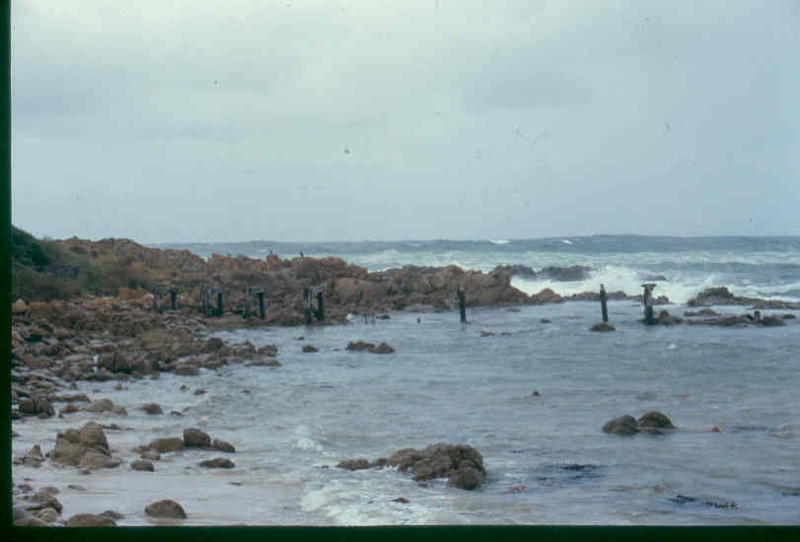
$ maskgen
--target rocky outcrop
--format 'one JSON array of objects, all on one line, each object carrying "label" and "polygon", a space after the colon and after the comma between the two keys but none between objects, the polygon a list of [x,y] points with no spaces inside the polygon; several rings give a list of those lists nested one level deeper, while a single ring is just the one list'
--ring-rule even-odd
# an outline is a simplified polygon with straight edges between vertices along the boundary
[{"label": "rocky outcrop", "polygon": [[796,310],[800,309],[800,303],[796,303],[777,300],[773,300],[757,298],[741,297],[735,296],[727,287],[714,287],[704,290],[696,296],[687,302],[687,306],[707,306],[744,305],[751,306],[755,309],[770,309],[779,310],[783,309]]},{"label": "rocky outcrop", "polygon": [[150,443],[145,446],[142,451],[151,450],[161,453],[167,453],[181,451],[184,447],[184,440],[178,437],[167,437],[165,438],[159,438],[151,440]]},{"label": "rocky outcrop", "polygon": [[33,397],[24,398],[19,400],[18,411],[24,415],[37,416],[45,418],[55,415],[55,410],[51,402],[46,397],[38,395],[31,396]]},{"label": "rocky outcrop", "polygon": [[592,268],[578,265],[566,267],[549,266],[537,271],[530,267],[524,265],[517,264],[497,266],[492,273],[499,273],[511,277],[517,277],[532,280],[580,281],[585,280],[591,276]]},{"label": "rocky outcrop", "polygon": [[602,429],[605,433],[621,435],[633,435],[642,432],[652,434],[662,434],[667,431],[675,429],[675,427],[667,416],[660,412],[656,411],[651,411],[642,415],[638,420],[628,414],[611,420],[604,425]]}]

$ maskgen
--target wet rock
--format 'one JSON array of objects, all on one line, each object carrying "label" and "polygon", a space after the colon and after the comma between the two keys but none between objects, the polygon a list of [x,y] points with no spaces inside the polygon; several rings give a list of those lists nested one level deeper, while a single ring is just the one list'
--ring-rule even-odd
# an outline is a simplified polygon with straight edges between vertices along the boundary
[{"label": "wet rock", "polygon": [[28,305],[23,299],[19,299],[13,303],[11,309],[13,315],[20,315],[26,313],[29,309]]},{"label": "wet rock", "polygon": [[184,443],[182,439],[178,437],[167,437],[165,438],[158,438],[150,441],[147,447],[160,453],[178,452],[184,448]]},{"label": "wet rock", "polygon": [[141,459],[131,462],[131,470],[142,471],[153,472],[155,471],[154,464],[150,461]]},{"label": "wet rock", "polygon": [[49,524],[55,523],[59,517],[59,512],[52,508],[46,508],[36,513],[34,517]]},{"label": "wet rock", "polygon": [[411,502],[407,499],[403,497],[397,497],[399,498],[392,499],[391,502],[395,502],[403,504],[407,504]]},{"label": "wet rock", "polygon": [[368,343],[358,340],[360,341],[352,341],[347,344],[346,350],[351,351],[365,351],[370,348],[376,346],[372,343]]},{"label": "wet rock", "polygon": [[681,323],[682,319],[671,315],[667,310],[661,310],[655,319],[655,322],[660,325],[675,325]]},{"label": "wet rock", "polygon": [[121,513],[111,510],[106,510],[99,515],[109,518],[113,520],[123,519],[125,516]]},{"label": "wet rock", "polygon": [[638,433],[639,429],[638,428],[636,419],[629,415],[625,415],[607,422],[602,429],[605,433],[621,435],[632,435]]},{"label": "wet rock", "polygon": [[40,446],[37,444],[27,451],[22,459],[22,464],[26,466],[31,466],[37,468],[45,461],[45,457],[42,453]]},{"label": "wet rock", "polygon": [[218,439],[214,439],[211,445],[213,449],[224,452],[229,453],[236,453],[235,447],[231,444],[225,441]]},{"label": "wet rock", "polygon": [[386,354],[394,352],[394,348],[384,342],[382,342],[376,346],[368,348],[368,352],[378,354]]},{"label": "wet rock", "polygon": [[607,322],[600,322],[594,324],[590,329],[591,331],[598,332],[603,332],[614,331],[616,328],[611,324]]},{"label": "wet rock", "polygon": [[217,337],[211,337],[206,340],[201,346],[200,351],[204,353],[209,353],[218,351],[224,347],[224,341]]},{"label": "wet rock", "polygon": [[193,394],[196,395],[202,395],[206,393],[206,390],[204,389],[196,389]]},{"label": "wet rock", "polygon": [[68,527],[113,527],[117,525],[114,520],[105,516],[98,514],[77,514],[70,517],[65,524]]},{"label": "wet rock", "polygon": [[81,469],[95,470],[103,468],[114,468],[120,465],[122,461],[120,458],[112,457],[106,453],[104,453],[94,449],[88,449],[77,466]]},{"label": "wet rock", "polygon": [[533,304],[539,304],[560,303],[564,301],[564,298],[560,295],[556,293],[550,288],[546,288],[535,294],[531,295],[530,299]]},{"label": "wet rock", "polygon": [[305,353],[314,353],[319,351],[317,348],[312,345],[308,344],[305,344],[302,350]]},{"label": "wet rock", "polygon": [[149,516],[163,518],[174,518],[183,519],[187,518],[187,514],[181,505],[175,501],[167,499],[148,504],[145,508],[145,513]]},{"label": "wet rock", "polygon": [[173,373],[180,376],[194,376],[199,375],[199,368],[197,364],[186,362],[182,362],[174,365],[172,369]]},{"label": "wet rock", "polygon": [[113,402],[107,398],[103,398],[82,407],[82,410],[88,412],[99,413],[113,411],[115,407]]},{"label": "wet rock", "polygon": [[273,344],[269,344],[258,348],[256,352],[257,354],[269,357],[277,357],[278,353],[278,347]]},{"label": "wet rock", "polygon": [[149,415],[156,415],[163,414],[162,407],[156,403],[149,403],[142,406],[138,409],[143,411]]},{"label": "wet rock", "polygon": [[183,431],[183,436],[184,446],[187,448],[209,448],[211,445],[211,440],[209,435],[205,432],[197,428],[188,428]]},{"label": "wet rock", "polygon": [[656,411],[651,411],[642,415],[637,422],[637,427],[640,431],[657,434],[661,434],[666,430],[675,429],[675,427],[667,416],[660,412]]},{"label": "wet rock", "polygon": [[24,503],[23,506],[26,510],[35,512],[49,508],[53,509],[59,513],[63,510],[63,506],[55,496],[59,491],[55,488],[47,487],[41,489],[27,499],[29,502]]},{"label": "wet rock", "polygon": [[198,464],[202,467],[207,468],[234,468],[235,464],[230,460],[226,458],[214,458],[207,460],[202,461]]},{"label": "wet rock", "polygon": [[690,317],[701,317],[718,316],[719,314],[711,308],[703,308],[698,311],[685,311],[683,316]]},{"label": "wet rock", "polygon": [[486,473],[481,454],[471,447],[465,444],[448,444],[440,443],[426,447],[424,450],[404,449],[394,453],[387,461],[387,465],[395,467],[404,472],[411,469],[414,480],[420,482],[431,479],[446,477],[451,485],[464,489],[476,489],[485,479]]},{"label": "wet rock", "polygon": [[55,415],[55,410],[51,402],[45,397],[39,395],[35,395],[31,397],[20,399],[18,409],[20,413],[27,415],[36,415],[42,417],[50,417]]},{"label": "wet rock", "polygon": [[162,457],[159,452],[155,450],[144,450],[140,455],[141,460],[147,460],[154,461],[158,460]]},{"label": "wet rock", "polygon": [[761,324],[766,327],[781,326],[787,325],[786,324],[783,318],[778,316],[772,315],[766,315],[761,320]]},{"label": "wet rock", "polygon": [[366,469],[370,468],[370,462],[366,459],[361,458],[357,459],[349,459],[341,461],[337,464],[337,468],[341,468],[346,469],[352,471]]}]

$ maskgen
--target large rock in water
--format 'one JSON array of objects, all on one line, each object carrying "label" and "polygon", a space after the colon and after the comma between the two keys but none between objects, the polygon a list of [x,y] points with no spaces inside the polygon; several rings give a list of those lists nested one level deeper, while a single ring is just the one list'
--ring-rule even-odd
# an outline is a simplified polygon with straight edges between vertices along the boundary
[{"label": "large rock in water", "polygon": [[414,480],[423,481],[438,478],[448,478],[449,484],[459,488],[471,490],[476,488],[485,481],[486,473],[481,454],[471,447],[465,444],[449,444],[439,443],[427,447],[423,450],[409,449],[404,449],[397,452],[390,457],[386,463],[390,466],[394,466],[403,471],[411,470]]},{"label": "large rock in water", "polygon": [[638,433],[637,423],[636,419],[629,415],[624,415],[622,416],[611,420],[604,425],[602,429],[605,433],[623,435],[632,435]]},{"label": "large rock in water", "polygon": [[182,506],[178,503],[172,500],[167,499],[148,504],[145,508],[145,512],[148,516],[164,518],[173,518],[184,519],[188,517]]},{"label": "large rock in water", "polygon": [[675,427],[667,416],[660,412],[656,411],[649,411],[636,420],[633,416],[625,415],[607,422],[602,429],[605,433],[623,435],[632,435],[641,432],[653,434],[663,434],[665,431],[675,429]]},{"label": "large rock in water", "polygon": [[79,430],[69,428],[63,433],[58,433],[55,447],[50,455],[51,460],[57,463],[89,469],[110,468],[116,467],[121,463],[121,459],[111,456],[106,437],[101,426],[94,422],[89,422]]},{"label": "large rock in water", "polygon": [[183,436],[184,446],[187,448],[195,447],[196,448],[207,448],[211,447],[211,440],[209,435],[203,431],[197,428],[188,428],[183,431]]}]

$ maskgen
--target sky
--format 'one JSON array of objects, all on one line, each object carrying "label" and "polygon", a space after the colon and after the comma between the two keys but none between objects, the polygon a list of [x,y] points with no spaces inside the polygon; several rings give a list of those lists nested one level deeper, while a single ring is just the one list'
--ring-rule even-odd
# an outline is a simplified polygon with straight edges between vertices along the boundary
[{"label": "sky", "polygon": [[602,234],[693,235],[800,235],[800,4],[797,0],[673,2],[642,0],[533,0],[493,2],[465,0],[206,1],[202,0],[28,0],[12,3],[12,222],[37,237],[128,238],[144,243],[236,241],[318,241],[444,239],[511,239]]}]

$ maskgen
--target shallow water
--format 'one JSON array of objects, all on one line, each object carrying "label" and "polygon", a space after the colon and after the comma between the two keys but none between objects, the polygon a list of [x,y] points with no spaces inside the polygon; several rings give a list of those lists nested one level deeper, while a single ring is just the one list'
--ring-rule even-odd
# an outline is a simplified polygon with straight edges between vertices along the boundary
[{"label": "shallow water", "polygon": [[[800,399],[797,394],[800,326],[793,321],[780,328],[646,327],[638,322],[642,307],[630,302],[609,302],[610,319],[618,331],[598,335],[587,330],[600,317],[597,304],[575,302],[561,305],[469,311],[470,324],[459,324],[457,313],[395,314],[388,320],[328,327],[251,329],[219,333],[227,341],[279,345],[281,368],[229,366],[191,378],[165,374],[158,380],[130,381],[118,392],[114,382],[79,384],[94,399],[106,397],[127,408],[129,415],[75,413],[63,419],[15,421],[14,456],[38,442],[46,453],[54,447],[56,431],[94,420],[123,427],[122,431],[106,430],[110,445],[125,462],[121,467],[85,475],[47,463],[40,468],[14,466],[14,481],[59,487],[64,516],[113,509],[125,515],[120,525],[152,524],[142,511],[147,503],[169,497],[183,504],[190,518],[180,524],[339,525],[468,524],[800,524]],[[489,477],[477,491],[458,490],[436,480],[423,487],[393,469],[348,472],[334,467],[341,459],[386,457],[402,447],[421,447],[438,442],[465,442],[482,452]],[[158,436],[177,436],[193,425],[237,446],[237,454],[193,450],[163,455],[154,473],[130,471],[129,463],[139,457],[131,449]],[[627,413],[637,417],[650,409],[665,412],[680,429],[669,435],[623,437],[603,434],[600,427],[608,420]],[[386,356],[344,350],[351,340],[388,341],[397,351]],[[208,471],[196,465],[200,460],[222,455],[232,458],[236,469]],[[184,415],[145,415],[135,407],[151,400]],[[304,344],[314,344],[320,352],[302,353]]]}]

